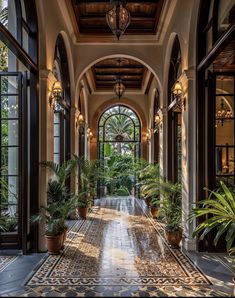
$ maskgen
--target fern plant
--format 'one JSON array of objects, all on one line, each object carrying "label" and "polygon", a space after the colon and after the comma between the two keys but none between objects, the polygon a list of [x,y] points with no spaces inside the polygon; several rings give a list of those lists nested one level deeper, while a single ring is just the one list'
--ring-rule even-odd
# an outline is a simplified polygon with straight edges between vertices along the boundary
[{"label": "fern plant", "polygon": [[218,242],[222,235],[225,235],[226,247],[227,251],[231,254],[235,254],[235,248],[234,244],[235,240],[235,200],[234,195],[222,181],[220,183],[222,191],[211,191],[206,188],[204,189],[210,192],[209,198],[200,202],[198,207],[193,209],[188,219],[192,222],[193,219],[203,217],[207,217],[204,221],[198,225],[193,234],[193,237],[199,236],[202,241],[208,233],[215,229],[217,230],[216,234],[214,238],[214,245],[217,246]]}]

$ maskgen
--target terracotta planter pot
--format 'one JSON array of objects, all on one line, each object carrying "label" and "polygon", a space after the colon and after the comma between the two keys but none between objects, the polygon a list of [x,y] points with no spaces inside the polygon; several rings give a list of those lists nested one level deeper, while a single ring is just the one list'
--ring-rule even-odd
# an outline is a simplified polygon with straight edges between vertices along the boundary
[{"label": "terracotta planter pot", "polygon": [[174,247],[179,247],[179,244],[182,239],[182,230],[178,230],[174,231],[165,230],[166,238],[169,244]]},{"label": "terracotta planter pot", "polygon": [[84,208],[80,207],[78,208],[78,212],[79,216],[83,219],[86,219],[87,217],[88,208]]},{"label": "terracotta planter pot", "polygon": [[153,218],[158,218],[159,216],[160,211],[159,207],[156,207],[150,206],[150,211]]},{"label": "terracotta planter pot", "polygon": [[63,238],[63,234],[59,234],[61,235],[53,236],[49,236],[45,235],[46,239],[46,244],[48,251],[49,254],[56,254],[54,255],[60,254],[61,246]]},{"label": "terracotta planter pot", "polygon": [[63,250],[65,246],[64,247],[64,243],[66,240],[67,234],[67,230],[65,230],[62,235],[62,242],[61,249]]}]

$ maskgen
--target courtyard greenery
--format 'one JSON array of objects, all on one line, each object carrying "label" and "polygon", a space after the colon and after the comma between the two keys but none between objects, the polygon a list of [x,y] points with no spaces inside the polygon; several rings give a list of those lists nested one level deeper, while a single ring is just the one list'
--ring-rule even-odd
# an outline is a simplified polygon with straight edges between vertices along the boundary
[{"label": "courtyard greenery", "polygon": [[224,237],[226,244],[227,252],[231,254],[235,254],[235,197],[234,186],[230,190],[221,180],[220,185],[221,187],[213,191],[209,190],[205,188],[205,190],[209,192],[209,195],[207,199],[199,202],[197,207],[193,208],[193,209],[189,217],[190,222],[195,219],[200,218],[201,222],[194,231],[193,236],[194,237],[198,236],[202,241],[210,232],[214,231],[214,245],[216,246],[221,238]]}]

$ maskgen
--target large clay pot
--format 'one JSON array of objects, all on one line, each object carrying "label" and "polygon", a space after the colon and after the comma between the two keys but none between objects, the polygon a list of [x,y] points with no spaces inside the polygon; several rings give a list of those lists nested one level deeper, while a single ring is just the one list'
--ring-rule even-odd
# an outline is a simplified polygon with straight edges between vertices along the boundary
[{"label": "large clay pot", "polygon": [[63,239],[63,234],[59,234],[61,235],[53,236],[49,236],[45,235],[46,240],[46,244],[48,251],[49,254],[56,254],[54,255],[60,254],[62,241]]},{"label": "large clay pot", "polygon": [[159,216],[160,211],[159,207],[156,207],[150,206],[150,211],[153,218],[158,218]]},{"label": "large clay pot", "polygon": [[169,230],[165,230],[166,238],[168,242],[171,246],[176,247],[176,248],[179,247],[180,242],[182,239],[182,230],[178,230],[172,231],[168,229]]},{"label": "large clay pot", "polygon": [[80,217],[80,218],[84,219],[88,218],[87,217],[88,208],[86,208],[78,207],[78,213]]}]

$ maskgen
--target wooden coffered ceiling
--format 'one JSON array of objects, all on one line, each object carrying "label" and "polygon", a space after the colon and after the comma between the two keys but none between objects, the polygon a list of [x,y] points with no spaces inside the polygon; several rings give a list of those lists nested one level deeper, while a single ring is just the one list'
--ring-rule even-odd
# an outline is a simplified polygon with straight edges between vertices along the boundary
[{"label": "wooden coffered ceiling", "polygon": [[[85,35],[112,35],[112,33],[106,22],[106,14],[113,6],[109,0],[105,1],[97,0],[98,1],[86,0],[71,0],[72,6],[74,12],[78,30],[80,34]],[[163,6],[164,0],[148,0],[144,1],[136,0],[128,0],[126,6],[130,12],[131,16],[131,23],[124,34],[129,35],[152,35],[157,33],[158,25],[160,16]]]},{"label": "wooden coffered ceiling", "polygon": [[127,90],[130,89],[137,89],[141,90],[145,81],[146,76],[147,72],[147,68],[139,62],[130,59],[122,58],[114,58],[110,59],[106,59],[96,64],[92,68],[92,72],[96,90],[112,90],[117,79],[120,76]]}]

